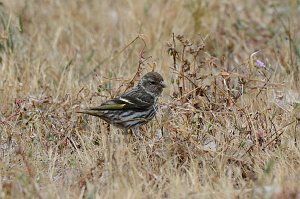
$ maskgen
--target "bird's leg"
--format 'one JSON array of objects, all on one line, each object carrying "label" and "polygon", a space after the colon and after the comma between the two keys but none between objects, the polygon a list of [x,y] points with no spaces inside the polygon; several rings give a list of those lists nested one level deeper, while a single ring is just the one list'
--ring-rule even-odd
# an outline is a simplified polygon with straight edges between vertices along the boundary
[{"label": "bird's leg", "polygon": [[124,129],[122,129],[122,131],[123,135],[127,136],[128,134],[128,129],[126,128]]},{"label": "bird's leg", "polygon": [[133,135],[137,138],[142,139],[143,139],[143,136],[140,134],[139,127],[133,127],[131,130]]}]

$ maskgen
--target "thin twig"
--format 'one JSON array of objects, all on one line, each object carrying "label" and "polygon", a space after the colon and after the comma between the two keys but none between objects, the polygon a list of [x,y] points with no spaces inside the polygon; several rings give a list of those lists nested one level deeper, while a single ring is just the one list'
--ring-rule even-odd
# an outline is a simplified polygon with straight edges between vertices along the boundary
[{"label": "thin twig", "polygon": [[[274,138],[266,144],[263,148],[264,149],[270,145],[273,141],[278,139],[285,131],[283,131],[280,133]],[[295,121],[290,122],[279,129],[274,133],[276,133],[282,130],[292,124],[296,122],[298,120],[293,120]]]}]

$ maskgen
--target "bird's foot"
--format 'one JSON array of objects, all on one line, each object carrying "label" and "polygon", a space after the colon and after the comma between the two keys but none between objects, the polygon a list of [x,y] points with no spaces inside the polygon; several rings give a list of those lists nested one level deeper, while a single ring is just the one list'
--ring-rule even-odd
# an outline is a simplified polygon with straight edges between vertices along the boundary
[{"label": "bird's foot", "polygon": [[133,136],[138,139],[142,140],[143,138],[143,137],[140,132],[138,127],[134,128],[132,128],[131,131]]}]

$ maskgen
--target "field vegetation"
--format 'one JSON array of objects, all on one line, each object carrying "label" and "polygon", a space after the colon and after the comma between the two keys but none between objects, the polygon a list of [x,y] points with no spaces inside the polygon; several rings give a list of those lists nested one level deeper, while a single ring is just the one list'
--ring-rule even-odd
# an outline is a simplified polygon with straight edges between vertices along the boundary
[{"label": "field vegetation", "polygon": [[[160,1],[142,0],[110,1],[88,0],[3,0],[0,4],[0,198],[184,198],[300,198],[300,47],[300,2],[296,0],[255,1],[251,0],[164,0]],[[119,130],[97,118],[76,113],[79,109],[97,105],[122,93],[137,83],[141,75],[153,70],[161,73],[168,86],[160,97],[157,117],[140,129],[144,139],[123,135]]]}]

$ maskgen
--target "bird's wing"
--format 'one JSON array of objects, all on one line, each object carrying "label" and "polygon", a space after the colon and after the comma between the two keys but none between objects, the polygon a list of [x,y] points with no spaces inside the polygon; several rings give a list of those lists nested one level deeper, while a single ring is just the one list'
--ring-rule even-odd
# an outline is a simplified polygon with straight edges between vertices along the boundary
[{"label": "bird's wing", "polygon": [[125,93],[119,97],[110,100],[106,102],[105,102],[98,107],[91,108],[91,110],[115,110],[134,109],[139,109],[143,110],[151,107],[154,103],[154,98],[148,94],[143,92],[139,92],[138,90],[132,90],[126,93]]}]

